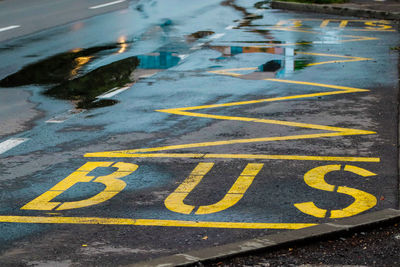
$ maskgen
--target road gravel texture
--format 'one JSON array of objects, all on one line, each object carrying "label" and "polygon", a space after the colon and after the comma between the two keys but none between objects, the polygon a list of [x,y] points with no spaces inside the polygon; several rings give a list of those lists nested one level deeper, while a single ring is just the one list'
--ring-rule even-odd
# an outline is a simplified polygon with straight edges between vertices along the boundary
[{"label": "road gravel texture", "polygon": [[285,247],[272,251],[261,252],[257,254],[234,258],[207,264],[203,266],[215,267],[240,266],[260,266],[264,267],[275,266],[300,266],[304,267],[319,266],[400,266],[400,220],[396,222],[367,230],[350,233],[347,235],[332,237],[328,239]]}]

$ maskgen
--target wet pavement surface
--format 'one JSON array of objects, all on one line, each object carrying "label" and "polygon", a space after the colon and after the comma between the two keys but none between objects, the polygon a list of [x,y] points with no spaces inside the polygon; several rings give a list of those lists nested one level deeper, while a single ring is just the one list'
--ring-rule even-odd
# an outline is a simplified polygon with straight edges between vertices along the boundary
[{"label": "wet pavement surface", "polygon": [[2,124],[0,128],[0,223],[0,262],[4,265],[122,265],[153,258],[255,237],[288,229],[297,229],[366,212],[398,207],[397,133],[398,113],[398,52],[392,49],[398,45],[398,31],[392,22],[288,12],[269,9],[265,1],[202,1],[196,4],[170,0],[132,2],[129,8],[0,43],[0,91]]}]

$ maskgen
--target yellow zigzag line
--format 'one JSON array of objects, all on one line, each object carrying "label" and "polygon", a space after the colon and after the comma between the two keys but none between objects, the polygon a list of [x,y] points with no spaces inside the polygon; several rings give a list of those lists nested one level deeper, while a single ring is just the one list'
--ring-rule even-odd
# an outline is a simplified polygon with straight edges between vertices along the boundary
[{"label": "yellow zigzag line", "polygon": [[[348,62],[352,62],[363,61],[374,60],[371,58],[367,58],[350,56],[331,54],[321,53],[317,53],[305,52],[295,51],[295,54],[309,55],[325,57],[331,57],[346,58],[342,60],[333,60],[320,62],[310,63],[305,66],[313,66],[325,64],[341,63]],[[245,48],[250,48],[248,49],[255,48],[259,48],[259,52],[262,53],[269,53],[262,50],[264,48],[270,48],[280,45],[267,46],[269,45],[266,46],[245,46]],[[240,70],[257,70],[257,67],[251,67],[249,68],[243,68]],[[214,73],[218,73],[218,71],[210,71],[208,72]],[[221,72],[225,71],[227,70],[221,70],[223,71]],[[235,70],[239,70],[241,69],[237,69]]]},{"label": "yellow zigzag line", "polygon": [[[375,134],[375,132],[363,130],[311,124],[296,122],[274,120],[243,117],[238,117],[192,112],[196,110],[227,107],[279,101],[342,94],[360,92],[366,92],[370,90],[342,86],[296,81],[277,79],[264,79],[267,81],[292,84],[296,84],[336,89],[335,91],[313,93],[290,96],[263,99],[228,103],[169,109],[156,110],[156,111],[172,114],[186,116],[225,120],[249,122],[262,123],[303,128],[316,130],[327,131],[323,133],[283,136],[254,138],[204,142],[188,144],[175,145],[151,148],[146,148],[105,152],[87,153],[84,157],[141,157],[140,155],[146,155],[139,153],[194,148],[227,145],[248,143],[261,142],[281,141],[305,139],[341,136]],[[177,157],[177,154],[148,154],[144,157]],[[307,160],[307,157],[311,160],[316,160],[312,156],[288,156],[292,159]],[[321,160],[329,160],[340,159],[345,157],[317,157]],[[185,154],[186,156],[182,155],[182,157],[206,157],[202,154]],[[379,158],[363,158],[367,161],[379,162]],[[286,157],[282,155],[263,155],[275,158]],[[363,161],[362,158],[353,158],[353,161]],[[216,158],[215,154],[207,154],[212,158]],[[222,74],[230,74],[219,72]]]},{"label": "yellow zigzag line", "polygon": [[[351,39],[341,40],[334,40],[340,43],[351,42],[361,41],[374,40],[379,40],[379,38],[373,37],[364,36],[348,35],[340,35],[340,37],[345,37]],[[270,26],[272,27],[268,27],[265,29],[276,30],[286,31],[293,32],[298,32],[316,34],[321,34],[321,33],[317,31],[313,31],[307,30],[290,27]],[[319,43],[323,44],[324,42],[325,41],[318,41],[316,42],[304,42],[289,44],[285,44],[288,45],[297,45],[314,44]],[[272,44],[275,46],[281,46],[278,44]]]}]

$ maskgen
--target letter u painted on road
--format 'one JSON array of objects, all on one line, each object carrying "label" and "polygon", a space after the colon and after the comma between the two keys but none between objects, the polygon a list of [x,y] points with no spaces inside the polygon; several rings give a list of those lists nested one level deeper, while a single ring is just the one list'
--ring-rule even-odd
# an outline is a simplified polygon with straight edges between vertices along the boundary
[{"label": "letter u painted on road", "polygon": [[[113,164],[115,162],[88,162],[57,184],[49,190],[25,205],[20,209],[27,210],[65,210],[85,207],[95,205],[101,203],[110,199],[116,195],[124,189],[127,184],[119,178],[127,176],[134,172],[139,166],[135,164],[120,162]],[[52,202],[52,200],[79,182],[87,183],[92,182],[101,183],[105,185],[105,189],[101,192],[87,199],[78,201],[64,202]],[[87,176],[90,172],[98,167],[116,167],[118,170],[108,175],[100,176],[93,180],[94,176]]]},{"label": "letter u painted on road", "polygon": [[[195,214],[198,215],[215,213],[231,207],[239,201],[252,183],[255,177],[262,168],[264,164],[249,163],[242,172],[228,192],[219,202],[205,206],[199,206]],[[172,193],[167,197],[164,203],[169,210],[179,213],[185,214],[189,214],[197,207],[183,203],[185,199],[201,181],[206,174],[212,169],[214,163],[199,163],[184,182]]]}]

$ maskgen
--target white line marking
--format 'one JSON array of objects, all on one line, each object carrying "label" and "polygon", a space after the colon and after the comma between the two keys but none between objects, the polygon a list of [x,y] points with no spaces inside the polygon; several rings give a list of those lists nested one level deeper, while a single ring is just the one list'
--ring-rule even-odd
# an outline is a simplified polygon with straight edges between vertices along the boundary
[{"label": "white line marking", "polygon": [[62,123],[66,120],[65,119],[61,119],[59,120],[55,118],[57,117],[50,119],[44,122],[49,123]]},{"label": "white line marking", "polygon": [[157,73],[151,73],[149,74],[144,74],[138,77],[139,78],[148,78],[153,76]]},{"label": "white line marking", "polygon": [[190,50],[196,50],[200,49],[203,45],[205,45],[204,41],[203,43],[200,43],[190,48]]},{"label": "white line marking", "polygon": [[99,96],[97,96],[98,99],[109,98],[110,98],[130,88],[131,87],[122,87],[124,88],[116,89],[112,89],[104,94],[103,94]]},{"label": "white line marking", "polygon": [[236,26],[233,25],[229,25],[231,26],[228,26],[224,29],[229,30],[230,30],[234,28]]},{"label": "white line marking", "polygon": [[103,4],[90,7],[88,8],[91,9],[96,9],[106,7],[112,5],[118,4],[127,1],[125,0],[119,0],[111,2],[110,2]]},{"label": "white line marking", "polygon": [[0,32],[1,32],[17,28],[22,27],[19,25],[12,25],[7,27],[1,28],[0,27]]},{"label": "white line marking", "polygon": [[80,113],[81,113],[81,111],[69,110],[68,111],[62,114],[56,116],[44,122],[49,123],[62,123],[76,115]]},{"label": "white line marking", "polygon": [[178,55],[178,57],[182,60],[183,60],[189,56],[190,55],[185,54],[181,54],[183,55]]},{"label": "white line marking", "polygon": [[226,34],[224,33],[217,33],[219,34],[215,34],[210,37],[212,39],[218,39],[224,36]]},{"label": "white line marking", "polygon": [[24,138],[12,138],[0,143],[0,154],[1,154],[11,149],[28,140],[30,139]]}]

